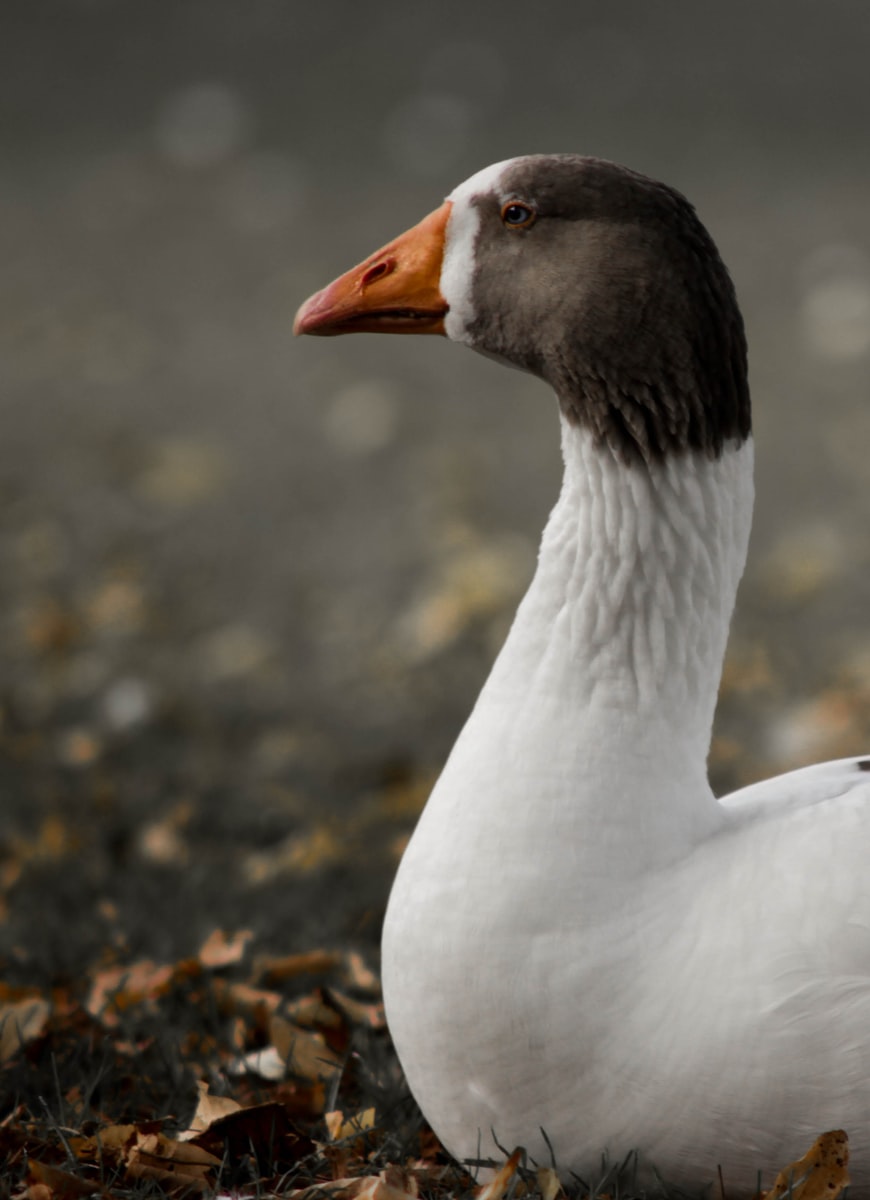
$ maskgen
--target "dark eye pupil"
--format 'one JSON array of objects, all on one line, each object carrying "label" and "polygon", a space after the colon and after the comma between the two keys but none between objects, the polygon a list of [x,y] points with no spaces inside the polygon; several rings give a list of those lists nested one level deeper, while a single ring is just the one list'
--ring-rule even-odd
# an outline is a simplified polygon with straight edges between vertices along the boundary
[{"label": "dark eye pupil", "polygon": [[522,224],[529,220],[531,216],[531,210],[525,206],[520,204],[510,204],[504,209],[503,218],[507,224]]}]

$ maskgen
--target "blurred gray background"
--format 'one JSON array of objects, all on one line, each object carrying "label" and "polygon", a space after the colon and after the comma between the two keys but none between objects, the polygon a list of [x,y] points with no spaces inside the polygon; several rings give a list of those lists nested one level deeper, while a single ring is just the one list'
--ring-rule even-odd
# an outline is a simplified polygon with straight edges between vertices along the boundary
[{"label": "blurred gray background", "polygon": [[616,159],[677,186],[694,201],[733,272],[749,331],[758,461],[757,522],[728,661],[712,757],[721,789],[787,766],[870,747],[870,224],[870,10],[860,0],[739,0],[718,4],[608,0],[415,4],[351,0],[4,0],[0,15],[0,403],[0,702],[0,933],[7,964],[68,970],[109,938],[121,952],[177,952],[211,924],[249,922],[282,946],[345,936],[374,940],[396,854],[472,701],[532,570],[538,534],[559,485],[557,420],[544,386],[437,339],[291,339],[292,312],[305,297],[434,208],[455,183],[485,164],[520,153],[571,150]]}]

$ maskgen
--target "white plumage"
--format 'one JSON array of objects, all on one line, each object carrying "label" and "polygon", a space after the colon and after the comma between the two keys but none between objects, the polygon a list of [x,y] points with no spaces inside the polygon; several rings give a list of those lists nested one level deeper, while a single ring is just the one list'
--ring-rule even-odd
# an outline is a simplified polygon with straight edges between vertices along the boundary
[{"label": "white plumage", "polygon": [[714,801],[704,768],[722,653],[745,552],[751,509],[751,442],[719,459],[672,462],[633,496],[581,433],[563,423],[566,469],[562,494],[544,534],[538,569],[500,657],[421,817],[394,884],[384,930],[384,987],[390,1026],[414,1094],[444,1142],[458,1157],[498,1156],[497,1146],[523,1145],[541,1164],[551,1161],[543,1127],[562,1170],[594,1178],[603,1151],[618,1160],[634,1149],[670,1181],[702,1185],[722,1163],[728,1195],[754,1189],[759,1170],[774,1173],[827,1129],[846,1127],[852,1139],[855,1182],[867,1181],[870,1142],[870,891],[864,866],[870,859],[870,778],[851,759],[794,772]]},{"label": "white plumage", "polygon": [[705,230],[679,195],[614,165],[560,155],[497,163],[460,186],[437,213],[309,301],[296,320],[300,331],[327,333],[364,329],[439,332],[550,380],[560,399],[564,474],[561,493],[544,532],[537,570],[504,647],[413,833],[393,887],[383,932],[383,977],[389,1024],[413,1093],[447,1148],[460,1159],[495,1156],[520,1144],[541,1164],[554,1152],[560,1171],[594,1177],[603,1151],[616,1160],[637,1149],[642,1167],[685,1186],[709,1184],[721,1164],[728,1196],[755,1191],[759,1171],[772,1174],[828,1128],[847,1128],[853,1146],[853,1193],[870,1195],[870,760],[851,759],[794,772],[715,800],[705,765],[728,627],[746,554],[753,497],[743,334],[730,283]]}]

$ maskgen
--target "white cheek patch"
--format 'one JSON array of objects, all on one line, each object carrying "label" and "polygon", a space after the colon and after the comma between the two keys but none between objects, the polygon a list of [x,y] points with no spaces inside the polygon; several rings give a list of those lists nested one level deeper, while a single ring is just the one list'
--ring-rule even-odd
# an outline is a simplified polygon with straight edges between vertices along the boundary
[{"label": "white cheek patch", "polygon": [[452,340],[470,344],[469,328],[475,317],[472,295],[475,261],[474,250],[480,226],[479,213],[473,199],[488,193],[500,195],[502,190],[500,181],[506,169],[522,160],[515,158],[494,164],[483,169],[456,187],[447,198],[451,205],[451,213],[445,233],[445,244],[440,281],[440,291],[449,307],[444,323],[446,335]]},{"label": "white cheek patch", "polygon": [[449,308],[444,320],[445,332],[450,339],[459,342],[470,342],[470,336],[468,331],[475,315],[472,296],[472,290],[475,260],[474,251],[480,223],[478,209],[466,198],[455,200],[451,198],[451,212],[445,232],[445,241],[440,280],[440,291]]}]

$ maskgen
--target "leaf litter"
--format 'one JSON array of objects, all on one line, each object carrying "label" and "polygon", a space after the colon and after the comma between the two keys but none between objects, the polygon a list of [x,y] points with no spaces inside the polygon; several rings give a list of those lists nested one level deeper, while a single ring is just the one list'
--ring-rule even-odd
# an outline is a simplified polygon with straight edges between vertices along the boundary
[{"label": "leaf litter", "polygon": [[[213,930],[196,955],[169,965],[144,961],[93,967],[74,985],[45,990],[0,984],[0,1197],[12,1200],[74,1200],[78,1198],[213,1197],[229,1200],[330,1196],[342,1200],[444,1200],[454,1196],[483,1200],[556,1200],[565,1196],[626,1197],[632,1194],[619,1169],[604,1170],[598,1187],[564,1186],[553,1167],[530,1164],[518,1147],[480,1183],[449,1159],[409,1096],[388,1037],[377,975],[357,952],[320,950],[277,958],[251,954],[252,932]],[[823,1135],[804,1157],[782,1170],[766,1200],[837,1198],[848,1184],[846,1134],[836,1131]]]}]

